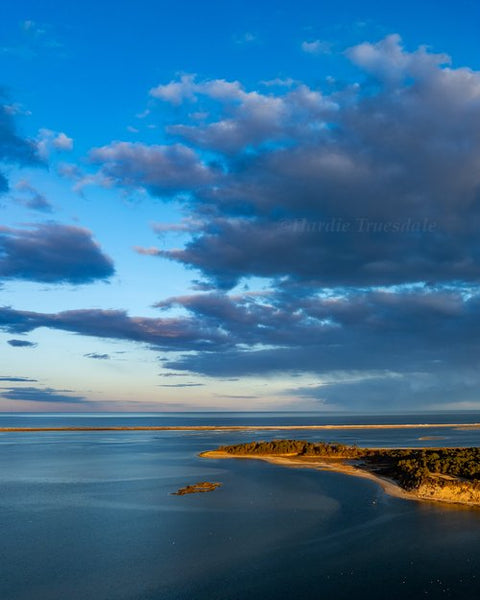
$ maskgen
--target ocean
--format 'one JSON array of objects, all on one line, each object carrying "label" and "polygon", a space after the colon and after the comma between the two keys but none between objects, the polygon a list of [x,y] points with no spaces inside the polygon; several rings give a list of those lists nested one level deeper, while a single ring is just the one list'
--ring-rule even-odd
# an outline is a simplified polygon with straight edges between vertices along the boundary
[{"label": "ocean", "polygon": [[[338,473],[289,468],[253,460],[216,460],[199,458],[197,453],[223,444],[282,437],[343,442],[373,447],[480,445],[480,430],[438,429],[290,431],[157,431],[0,433],[0,600],[306,600],[454,598],[458,600],[477,599],[480,595],[480,509],[414,502],[387,496],[375,482]],[[304,413],[168,413],[107,415],[0,415],[0,427],[202,425],[274,425],[480,422],[480,414],[353,416]],[[176,496],[171,494],[180,487],[203,480],[222,482],[222,487],[211,493]],[[424,436],[442,439],[421,440]]]}]

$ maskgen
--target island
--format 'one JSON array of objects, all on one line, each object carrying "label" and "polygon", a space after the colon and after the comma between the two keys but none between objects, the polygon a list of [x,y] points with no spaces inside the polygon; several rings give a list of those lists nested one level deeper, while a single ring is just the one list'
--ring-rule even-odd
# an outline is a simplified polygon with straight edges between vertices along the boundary
[{"label": "island", "polygon": [[202,481],[204,482],[199,482],[195,484],[188,485],[172,493],[172,495],[183,495],[196,493],[209,492],[213,491],[222,485],[220,482],[212,482]]},{"label": "island", "polygon": [[321,442],[316,443],[300,440],[279,439],[271,441],[260,441],[219,447],[218,449],[202,452],[199,456],[209,458],[249,458],[258,459],[286,466],[327,469],[347,474],[371,479],[379,483],[388,494],[411,500],[431,501],[480,506],[480,447],[436,448],[364,448],[340,444]]}]

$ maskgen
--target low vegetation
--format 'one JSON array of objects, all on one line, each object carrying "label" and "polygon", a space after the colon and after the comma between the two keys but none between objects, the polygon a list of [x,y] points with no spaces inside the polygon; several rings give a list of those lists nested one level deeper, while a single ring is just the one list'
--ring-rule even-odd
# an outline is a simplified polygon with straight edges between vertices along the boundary
[{"label": "low vegetation", "polygon": [[217,449],[232,455],[247,454],[266,455],[264,454],[277,455],[283,455],[288,454],[302,456],[320,456],[332,458],[356,458],[363,455],[363,451],[354,446],[350,446],[339,444],[334,444],[323,442],[314,443],[301,440],[293,440],[281,439],[283,440],[263,441],[253,442],[242,444],[227,446],[222,446]]},{"label": "low vegetation", "polygon": [[281,440],[253,442],[229,446],[221,446],[218,450],[233,456],[246,455],[283,455],[355,460],[358,466],[392,478],[403,488],[410,491],[417,489],[423,484],[433,481],[441,485],[449,479],[462,480],[470,483],[474,489],[480,489],[480,448],[475,447],[467,448],[397,449],[364,449],[352,446],[322,442],[315,443],[301,440]]},{"label": "low vegetation", "polygon": [[398,481],[402,487],[412,491],[433,478],[438,482],[441,476],[468,481],[480,489],[480,448],[472,448],[451,448],[404,450],[384,450],[380,451],[370,450],[365,459],[372,464],[376,464],[383,473],[392,477]]}]

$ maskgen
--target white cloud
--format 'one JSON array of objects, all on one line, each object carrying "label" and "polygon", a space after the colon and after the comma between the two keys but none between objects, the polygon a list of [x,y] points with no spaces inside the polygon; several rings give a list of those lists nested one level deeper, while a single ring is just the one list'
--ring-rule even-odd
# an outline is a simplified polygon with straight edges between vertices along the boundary
[{"label": "white cloud", "polygon": [[39,129],[39,134],[37,138],[37,148],[39,156],[44,160],[48,158],[52,150],[63,152],[70,152],[73,148],[73,139],[68,136],[63,132],[56,132],[45,128]]},{"label": "white cloud", "polygon": [[251,44],[258,41],[258,36],[255,34],[251,32],[244,32],[244,33],[234,36],[234,39],[235,43],[240,44]]},{"label": "white cloud", "polygon": [[173,124],[167,128],[167,132],[182,137],[189,142],[202,147],[230,153],[250,145],[258,145],[271,140],[288,138],[292,131],[297,129],[300,122],[308,122],[308,128],[317,127],[317,121],[325,112],[333,108],[333,102],[325,100],[320,92],[292,80],[276,80],[265,82],[267,86],[280,86],[285,89],[284,94],[262,93],[255,91],[247,91],[239,81],[231,81],[220,79],[197,81],[191,76],[183,76],[177,81],[172,81],[168,84],[159,86],[150,92],[155,97],[177,104],[186,98],[195,101],[202,99],[208,103],[208,112],[199,112],[205,120],[199,124],[194,116],[199,113],[190,113],[190,122]]},{"label": "white cloud", "polygon": [[73,148],[73,139],[69,137],[64,133],[60,132],[53,138],[52,143],[53,147],[58,150],[67,151],[71,151]]},{"label": "white cloud", "polygon": [[317,39],[313,41],[304,41],[301,45],[301,49],[305,52],[311,54],[330,54],[332,51],[332,46],[331,42],[323,41]]},{"label": "white cloud", "polygon": [[195,95],[196,85],[194,81],[196,75],[188,74],[181,75],[180,81],[171,81],[170,83],[163,85],[159,85],[150,90],[150,95],[155,98],[169,102],[175,105],[179,105],[185,100],[195,101]]},{"label": "white cloud", "polygon": [[404,50],[400,36],[396,34],[391,34],[375,44],[365,42],[349,49],[346,53],[349,59],[367,72],[386,82],[396,82],[404,77],[407,73],[411,76],[418,77],[427,77],[432,74],[439,75],[437,68],[442,65],[450,64],[451,60],[448,55],[431,53],[427,51],[426,47],[422,46],[414,52],[410,53]]},{"label": "white cloud", "polygon": [[98,182],[99,178],[107,185],[117,184],[127,188],[144,188],[157,193],[170,194],[182,190],[193,189],[213,181],[215,174],[208,166],[204,164],[193,150],[181,144],[177,144],[162,146],[157,145],[149,146],[139,143],[115,142],[109,145],[92,150],[90,154],[90,163],[101,165],[100,172],[92,176],[94,179],[88,183]]}]

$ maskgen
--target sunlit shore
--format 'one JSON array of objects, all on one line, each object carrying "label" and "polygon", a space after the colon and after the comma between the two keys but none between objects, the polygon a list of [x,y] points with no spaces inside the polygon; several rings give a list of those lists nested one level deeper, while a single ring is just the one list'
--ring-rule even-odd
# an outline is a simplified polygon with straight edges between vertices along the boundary
[{"label": "sunlit shore", "polygon": [[354,476],[372,480],[379,484],[386,493],[392,496],[406,499],[415,500],[419,499],[416,495],[403,489],[391,479],[385,477],[381,477],[371,472],[354,467],[348,464],[344,460],[338,459],[324,459],[300,457],[296,455],[272,456],[233,455],[217,450],[213,450],[200,453],[201,458],[220,459],[230,459],[234,458],[243,459],[254,459],[278,465],[289,467],[314,469],[319,470],[328,470]]},{"label": "sunlit shore", "polygon": [[107,426],[103,427],[95,426],[72,426],[50,427],[0,427],[0,432],[58,432],[81,431],[269,431],[302,430],[338,430],[383,429],[413,429],[436,428],[475,429],[480,429],[480,423],[423,423],[421,424],[355,424],[301,425],[221,425],[177,426]]},{"label": "sunlit shore", "polygon": [[[199,456],[203,458],[218,459],[236,458],[261,460],[282,466],[320,470],[328,470],[369,479],[378,483],[388,495],[410,500],[446,503],[447,504],[480,507],[480,487],[478,483],[478,473],[468,480],[463,476],[468,474],[468,462],[473,456],[464,456],[473,453],[478,457],[478,448],[460,448],[372,449],[323,443],[315,444],[303,441],[285,440],[277,440],[270,442],[253,442],[201,452]],[[439,472],[428,470],[428,455],[430,455],[430,463],[439,466]],[[282,452],[282,446],[291,445],[293,451]],[[465,464],[459,469],[454,463],[457,458]],[[448,459],[441,464],[441,454],[448,454]],[[299,451],[293,450],[294,445],[304,445]],[[270,454],[267,445],[272,447]]]}]

